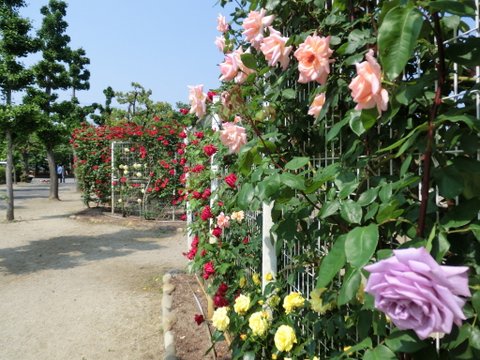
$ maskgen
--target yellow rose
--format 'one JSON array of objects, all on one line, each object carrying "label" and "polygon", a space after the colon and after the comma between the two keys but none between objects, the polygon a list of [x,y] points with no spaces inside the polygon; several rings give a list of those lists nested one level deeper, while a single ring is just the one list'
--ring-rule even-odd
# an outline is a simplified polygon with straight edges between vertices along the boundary
[{"label": "yellow rose", "polygon": [[324,305],[321,296],[326,289],[327,288],[315,288],[310,294],[311,298],[310,301],[312,310],[322,315],[324,314],[332,308],[332,304],[330,303]]},{"label": "yellow rose", "polygon": [[276,360],[277,359],[277,355],[276,354],[272,354],[271,358],[273,359],[271,360]]},{"label": "yellow rose", "polygon": [[231,217],[231,219],[236,221],[240,223],[241,223],[244,218],[244,213],[243,211],[240,211],[236,212],[232,212]]},{"label": "yellow rose", "polygon": [[212,323],[214,327],[220,331],[225,331],[227,328],[230,322],[230,320],[227,314],[228,312],[228,308],[226,307],[221,307],[216,309],[212,317]]},{"label": "yellow rose", "polygon": [[305,299],[302,296],[299,292],[292,292],[284,298],[283,306],[285,310],[286,314],[288,314],[292,312],[295,308],[303,307]]},{"label": "yellow rose", "polygon": [[272,272],[271,274],[270,272],[265,275],[265,280],[268,281],[272,281],[273,279],[273,277]]},{"label": "yellow rose", "polygon": [[260,311],[252,314],[249,319],[249,326],[252,331],[253,334],[259,336],[263,336],[266,332],[268,329],[269,324],[262,311]]},{"label": "yellow rose", "polygon": [[281,325],[277,330],[274,336],[274,341],[276,348],[280,351],[284,351],[288,352],[292,349],[294,344],[298,342],[293,328],[287,325]]},{"label": "yellow rose", "polygon": [[274,307],[278,306],[281,300],[279,296],[275,294],[271,296],[267,299],[267,304],[271,306],[272,307]]},{"label": "yellow rose", "polygon": [[242,341],[245,341],[247,339],[247,335],[245,334],[241,334],[240,337]]},{"label": "yellow rose", "polygon": [[238,296],[235,300],[234,308],[235,312],[239,314],[240,315],[244,315],[248,310],[250,306],[250,299],[249,297],[242,294],[243,295]]},{"label": "yellow rose", "polygon": [[253,283],[256,285],[260,285],[261,283],[260,278],[258,273],[254,273],[252,276]]},{"label": "yellow rose", "polygon": [[246,283],[246,281],[245,277],[242,276],[239,281],[239,287],[241,288],[245,287]]}]

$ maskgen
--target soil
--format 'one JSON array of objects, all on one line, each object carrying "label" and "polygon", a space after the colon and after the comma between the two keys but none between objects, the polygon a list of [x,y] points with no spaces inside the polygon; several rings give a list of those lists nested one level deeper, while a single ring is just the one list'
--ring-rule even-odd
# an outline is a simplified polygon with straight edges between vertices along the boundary
[{"label": "soil", "polygon": [[101,360],[122,359],[131,360],[164,359],[163,338],[161,315],[162,277],[167,272],[174,274],[173,281],[175,287],[172,310],[178,318],[173,328],[178,358],[183,360],[214,359],[229,359],[228,345],[224,343],[217,345],[215,351],[205,354],[211,345],[207,322],[197,327],[193,316],[200,312],[193,294],[197,296],[206,314],[206,298],[194,276],[185,273],[187,263],[182,254],[186,249],[184,223],[149,221],[138,218],[112,215],[101,208],[85,208],[74,182],[59,185],[60,201],[48,200],[48,183],[35,179],[32,183],[15,185],[15,222],[5,222],[5,186],[0,186],[0,318],[2,322],[0,329],[0,360],[77,360]]},{"label": "soil", "polygon": [[172,330],[174,334],[177,358],[181,360],[215,359],[222,360],[226,360],[231,359],[228,343],[225,341],[218,343],[213,348],[210,339],[214,329],[206,321],[199,325],[195,323],[194,318],[195,314],[201,314],[207,317],[207,303],[204,291],[197,280],[194,275],[177,273],[173,275],[172,282],[175,286],[172,307],[177,319]]}]

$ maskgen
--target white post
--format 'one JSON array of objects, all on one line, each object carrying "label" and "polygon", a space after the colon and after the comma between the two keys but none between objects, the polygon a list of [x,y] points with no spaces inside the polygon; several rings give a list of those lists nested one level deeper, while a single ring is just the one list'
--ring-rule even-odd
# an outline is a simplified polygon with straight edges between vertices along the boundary
[{"label": "white post", "polygon": [[270,274],[276,277],[277,271],[277,259],[275,249],[275,238],[271,236],[270,232],[273,224],[271,213],[273,207],[273,203],[264,203],[262,211],[262,290],[263,292],[268,282],[266,279],[267,274]]},{"label": "white post", "polygon": [[115,141],[112,141],[111,146],[111,214],[113,215],[115,211],[115,197],[114,178],[115,160],[114,153]]},{"label": "white post", "polygon": [[[211,190],[212,195],[218,187],[218,180],[217,175],[219,171],[219,167],[215,162],[215,154],[211,157],[210,161],[212,177],[211,184]],[[211,127],[214,132],[219,131],[220,127],[221,120],[217,114],[213,114],[211,118],[212,120]],[[210,207],[212,207],[217,199],[217,196],[212,196],[210,200]],[[219,97],[214,95],[213,103],[219,102]],[[213,226],[213,219],[210,219],[210,230]]]}]

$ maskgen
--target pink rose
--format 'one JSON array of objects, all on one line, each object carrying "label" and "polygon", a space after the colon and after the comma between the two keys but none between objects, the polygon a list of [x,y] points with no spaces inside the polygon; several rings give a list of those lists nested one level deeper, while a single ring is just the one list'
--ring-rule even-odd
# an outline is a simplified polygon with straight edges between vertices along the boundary
[{"label": "pink rose", "polygon": [[313,116],[313,117],[317,118],[325,102],[325,93],[321,93],[321,94],[316,95],[312,103],[309,108],[308,114]]},{"label": "pink rose", "polygon": [[249,75],[255,71],[249,68],[244,65],[241,59],[241,55],[243,54],[243,48],[239,48],[233,52],[226,55],[223,63],[220,64],[220,71],[222,74],[219,81],[230,81],[234,79],[236,83],[242,84]]},{"label": "pink rose", "polygon": [[270,26],[274,19],[274,15],[266,16],[265,17],[266,11],[264,8],[259,11],[250,11],[247,17],[244,21],[242,25],[244,29],[243,34],[248,42],[250,42],[254,48],[258,49],[259,46],[263,39],[264,28]]},{"label": "pink rose", "polygon": [[225,215],[222,211],[217,217],[217,226],[222,229],[227,228],[229,227],[230,223],[229,224],[230,218],[230,217]]},{"label": "pink rose", "polygon": [[198,85],[196,86],[188,86],[189,90],[189,99],[191,106],[189,113],[195,113],[197,117],[202,118],[206,113],[206,99],[207,97],[205,93],[203,93],[203,85]]},{"label": "pink rose", "polygon": [[379,113],[380,114],[387,109],[389,96],[386,90],[381,87],[381,70],[380,66],[372,54],[374,54],[371,48],[366,55],[366,61],[356,64],[357,76],[350,82],[349,87],[352,92],[353,99],[357,104],[355,108],[356,110],[369,109],[376,106]]},{"label": "pink rose", "polygon": [[227,22],[226,21],[226,17],[221,14],[219,14],[217,18],[217,30],[223,33],[227,31],[229,28],[229,26]]},{"label": "pink rose", "polygon": [[299,62],[298,69],[300,73],[298,82],[305,83],[312,81],[316,81],[321,84],[325,84],[329,73],[330,73],[330,63],[334,61],[329,59],[333,51],[329,47],[330,36],[326,37],[322,37],[315,35],[313,36],[308,36],[295,52],[294,55]]},{"label": "pink rose", "polygon": [[214,43],[215,43],[216,47],[222,52],[224,52],[225,44],[225,40],[224,36],[217,36]]},{"label": "pink rose", "polygon": [[220,139],[223,145],[229,148],[231,153],[237,153],[240,151],[241,147],[245,145],[247,141],[245,129],[232,123],[223,123],[223,130],[220,131]]},{"label": "pink rose", "polygon": [[272,27],[269,27],[270,35],[264,39],[261,45],[260,44],[260,49],[264,55],[270,66],[275,66],[277,62],[281,64],[282,70],[286,70],[288,66],[290,60],[289,55],[292,49],[292,45],[287,47],[285,45],[288,40],[288,38],[282,36],[280,32],[276,30]]},{"label": "pink rose", "polygon": [[364,267],[370,274],[365,291],[373,295],[375,299],[375,307],[389,316],[393,323],[401,330],[413,329],[420,339],[424,339],[434,332],[451,333],[453,323],[460,326],[465,317],[461,309],[466,301],[463,297],[471,296],[468,284],[467,266],[441,266],[430,255],[424,247],[395,250],[392,257]]}]

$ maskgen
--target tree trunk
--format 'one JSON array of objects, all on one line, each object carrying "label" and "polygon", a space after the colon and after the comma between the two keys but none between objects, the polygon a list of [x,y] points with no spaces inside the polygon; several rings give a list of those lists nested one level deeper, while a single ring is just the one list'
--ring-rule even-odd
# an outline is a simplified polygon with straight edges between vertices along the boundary
[{"label": "tree trunk", "polygon": [[47,159],[49,167],[50,179],[50,184],[49,199],[54,200],[59,200],[58,185],[58,178],[56,170],[56,166],[55,162],[53,149],[49,148],[47,148]]},{"label": "tree trunk", "polygon": [[13,175],[12,177],[14,167],[13,160],[13,145],[12,134],[10,130],[6,130],[7,154],[6,177],[7,204],[6,221],[14,221],[14,202],[13,179]]}]

